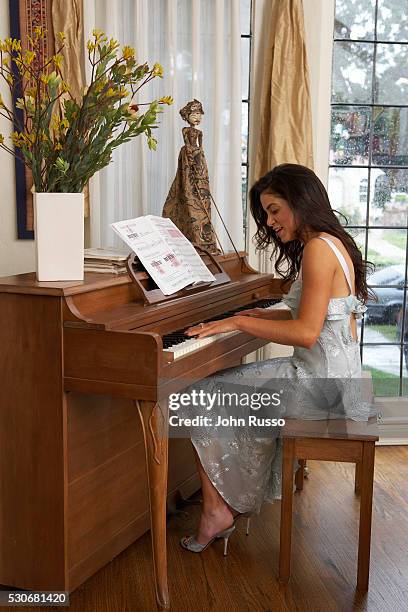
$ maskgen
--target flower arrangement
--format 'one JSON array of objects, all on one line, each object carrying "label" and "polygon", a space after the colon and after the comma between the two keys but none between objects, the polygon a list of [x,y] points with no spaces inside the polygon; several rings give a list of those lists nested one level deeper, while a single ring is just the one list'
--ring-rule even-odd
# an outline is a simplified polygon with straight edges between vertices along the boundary
[{"label": "flower arrangement", "polygon": [[[137,63],[133,47],[125,46],[120,50],[119,43],[113,39],[109,40],[103,31],[95,30],[87,44],[89,61],[92,69],[90,82],[78,100],[71,95],[69,84],[64,81],[61,70],[63,58],[61,52],[66,44],[63,32],[58,35],[59,47],[52,57],[41,58],[41,43],[45,33],[42,27],[36,27],[33,36],[28,38],[29,48],[23,53],[20,40],[8,38],[0,42],[0,75],[6,82],[16,103],[16,108],[8,108],[0,94],[0,116],[13,122],[16,127],[10,138],[14,147],[7,145],[4,137],[0,132],[0,147],[23,161],[32,172],[36,192],[81,192],[90,178],[111,161],[113,149],[144,132],[149,148],[155,150],[157,142],[151,133],[157,126],[157,117],[162,105],[173,103],[170,95],[145,104],[135,101],[136,94],[152,79],[163,76],[163,68],[156,62],[151,69],[146,63]],[[144,113],[140,110],[143,106],[147,107]]]}]

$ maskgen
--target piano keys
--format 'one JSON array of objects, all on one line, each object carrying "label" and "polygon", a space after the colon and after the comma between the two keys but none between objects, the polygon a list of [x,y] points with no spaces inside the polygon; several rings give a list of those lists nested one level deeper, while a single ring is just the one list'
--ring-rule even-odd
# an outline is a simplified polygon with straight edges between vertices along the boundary
[{"label": "piano keys", "polygon": [[[210,337],[200,339],[196,338],[186,337],[185,332],[187,327],[164,335],[162,338],[165,359],[169,362],[173,361],[188,354],[205,347],[222,338],[226,338],[239,333],[238,331],[231,332],[227,332],[216,334]],[[262,300],[258,301],[253,304],[245,305],[230,311],[228,311],[214,318],[207,319],[202,323],[206,323],[215,320],[220,320],[234,315],[249,308],[261,308],[267,310],[279,303],[281,299],[270,299],[268,300]]]},{"label": "piano keys", "polygon": [[267,342],[238,331],[203,340],[179,338],[185,328],[242,309],[280,300],[283,284],[271,274],[259,274],[247,265],[244,253],[216,256],[219,282],[163,299],[141,271],[138,284],[126,275],[87,273],[83,282],[38,283],[32,273],[0,279],[1,346],[0,369],[2,392],[0,396],[0,480],[2,484],[0,506],[0,583],[11,587],[41,590],[73,590],[151,527],[157,604],[164,608],[169,604],[165,539],[166,523],[166,500],[173,501],[178,491],[187,497],[199,486],[189,440],[167,440],[167,398],[169,393],[182,390],[187,380],[191,383],[224,368],[238,364],[242,358]]}]

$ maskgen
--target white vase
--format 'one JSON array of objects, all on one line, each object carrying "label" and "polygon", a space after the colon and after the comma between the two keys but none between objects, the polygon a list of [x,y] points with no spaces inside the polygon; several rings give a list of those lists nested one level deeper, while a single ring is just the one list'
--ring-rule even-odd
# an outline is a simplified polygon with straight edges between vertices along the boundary
[{"label": "white vase", "polygon": [[34,193],[34,225],[36,248],[36,272],[38,281],[64,281],[83,280],[84,276],[84,195],[80,193]]}]

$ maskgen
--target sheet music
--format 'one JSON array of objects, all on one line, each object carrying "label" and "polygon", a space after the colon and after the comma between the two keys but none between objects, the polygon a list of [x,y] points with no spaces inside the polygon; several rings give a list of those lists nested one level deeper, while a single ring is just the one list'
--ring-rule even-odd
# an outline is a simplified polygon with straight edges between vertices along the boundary
[{"label": "sheet music", "polygon": [[215,280],[215,278],[205,265],[192,244],[170,219],[151,215],[148,215],[149,220],[151,221],[169,246],[183,261],[189,269],[191,275],[198,279],[191,282],[207,282]]},{"label": "sheet music", "polygon": [[145,268],[161,290],[164,295],[170,295],[193,283],[212,281],[216,279],[207,268],[191,244],[170,219],[149,215],[111,224],[112,228],[137,255]]}]

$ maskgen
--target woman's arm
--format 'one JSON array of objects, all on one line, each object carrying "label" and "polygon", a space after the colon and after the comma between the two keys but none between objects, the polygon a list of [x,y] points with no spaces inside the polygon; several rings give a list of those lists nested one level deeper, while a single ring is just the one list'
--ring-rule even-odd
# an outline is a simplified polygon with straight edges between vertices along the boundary
[{"label": "woman's arm", "polygon": [[220,321],[216,321],[191,328],[186,333],[191,336],[196,335],[201,338],[225,331],[241,331],[280,344],[310,348],[314,345],[321,331],[327,312],[337,260],[334,254],[324,241],[317,239],[312,239],[306,245],[303,252],[302,275],[302,294],[297,319],[285,320],[269,320],[239,315]]},{"label": "woman's arm", "polygon": [[291,312],[289,308],[276,308],[268,310],[261,308],[255,308],[240,312],[236,316],[248,316],[255,317],[260,319],[269,320],[292,320]]}]

